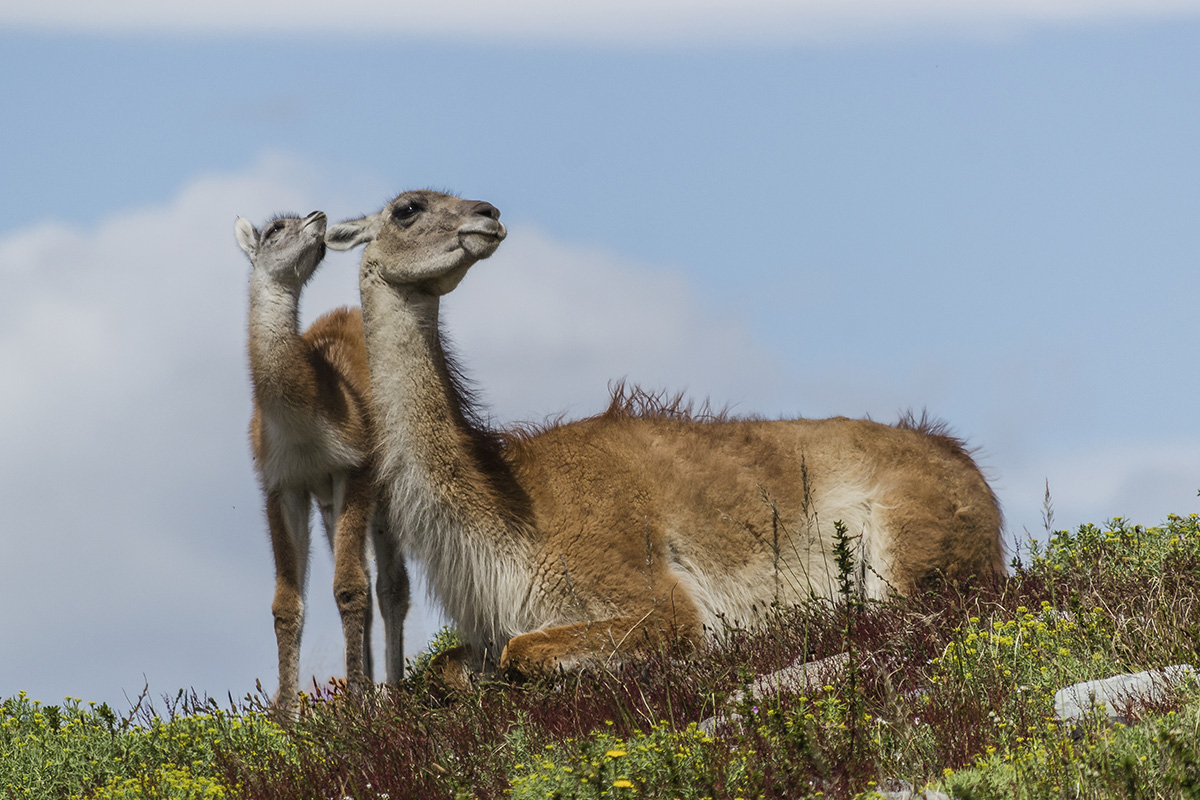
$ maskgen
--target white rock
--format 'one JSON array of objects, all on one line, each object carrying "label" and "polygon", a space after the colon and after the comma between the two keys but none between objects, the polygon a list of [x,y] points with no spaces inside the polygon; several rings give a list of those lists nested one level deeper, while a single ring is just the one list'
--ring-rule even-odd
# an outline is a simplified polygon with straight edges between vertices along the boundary
[{"label": "white rock", "polygon": [[1059,690],[1054,697],[1055,716],[1058,720],[1066,722],[1079,722],[1097,707],[1101,707],[1109,719],[1115,721],[1122,719],[1122,714],[1132,702],[1158,702],[1165,698],[1168,688],[1196,675],[1195,667],[1185,664],[1169,666],[1161,669],[1129,674],[1120,674],[1106,679],[1083,682]]}]

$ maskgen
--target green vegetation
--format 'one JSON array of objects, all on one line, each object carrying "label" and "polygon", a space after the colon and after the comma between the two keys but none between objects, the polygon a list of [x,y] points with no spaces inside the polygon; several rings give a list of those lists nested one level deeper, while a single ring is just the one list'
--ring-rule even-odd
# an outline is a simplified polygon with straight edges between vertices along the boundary
[{"label": "green vegetation", "polygon": [[118,800],[137,798],[169,798],[177,800],[236,797],[236,784],[224,784],[219,776],[224,765],[236,761],[251,771],[275,760],[293,758],[298,746],[285,732],[259,712],[244,710],[223,711],[215,705],[179,695],[171,705],[171,712],[165,720],[144,705],[144,697],[127,716],[119,719],[107,705],[83,704],[78,699],[68,698],[60,705],[43,705],[22,693],[0,704],[0,797],[45,799],[85,797]]},{"label": "green vegetation", "polygon": [[[421,658],[409,687],[376,696],[351,698],[337,685],[304,701],[299,720],[284,731],[265,716],[261,699],[249,698],[222,710],[215,702],[180,694],[158,712],[143,699],[126,715],[73,699],[45,706],[21,694],[0,704],[0,799],[291,798],[726,798],[873,797],[901,781],[967,798],[1200,798],[1200,686],[1185,683],[1157,702],[1122,709],[1130,724],[1109,724],[1098,712],[1080,725],[1059,725],[1052,716],[1054,691],[1080,681],[1183,663],[1200,665],[1200,519],[1191,514],[1148,529],[1120,520],[1053,533],[1044,545],[1030,543],[1009,577],[966,590],[948,588],[884,603],[863,601],[850,580],[843,581],[841,602],[775,611],[766,631],[728,630],[719,647],[687,659],[668,651],[646,661],[529,684],[485,683],[467,697],[445,698],[426,682]],[[758,674],[846,652],[849,662],[826,685],[729,703]],[[838,527],[839,553],[848,571],[854,540]],[[709,734],[697,722],[734,714]],[[435,650],[456,644],[450,634],[439,637]]]}]

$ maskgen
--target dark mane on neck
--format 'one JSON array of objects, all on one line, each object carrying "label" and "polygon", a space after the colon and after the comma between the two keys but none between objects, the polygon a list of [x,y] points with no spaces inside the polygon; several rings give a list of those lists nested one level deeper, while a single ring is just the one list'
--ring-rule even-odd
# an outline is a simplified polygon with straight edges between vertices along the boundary
[{"label": "dark mane on neck", "polygon": [[449,405],[456,424],[465,437],[476,467],[488,482],[511,516],[511,521],[522,524],[531,520],[532,510],[529,496],[516,480],[511,465],[505,456],[507,436],[491,428],[490,421],[481,413],[477,390],[461,368],[443,329],[436,340],[445,369]]}]

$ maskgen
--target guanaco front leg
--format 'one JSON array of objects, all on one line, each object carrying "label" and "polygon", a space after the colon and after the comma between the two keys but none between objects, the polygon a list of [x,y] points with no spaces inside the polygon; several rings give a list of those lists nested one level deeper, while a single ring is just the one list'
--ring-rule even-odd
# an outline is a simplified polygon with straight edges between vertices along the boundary
[{"label": "guanaco front leg", "polygon": [[590,664],[600,664],[629,655],[646,654],[669,644],[679,643],[691,647],[699,642],[701,631],[695,610],[691,608],[674,608],[669,610],[650,609],[641,617],[621,617],[546,628],[517,636],[510,640],[501,655],[500,666],[502,671],[531,676],[573,669]]},{"label": "guanaco front leg", "polygon": [[278,714],[284,718],[293,717],[299,686],[299,655],[304,622],[304,605],[303,600],[309,548],[309,519],[310,501],[307,493],[298,491],[268,492],[266,503],[268,522],[276,570],[276,588],[272,607],[278,650],[280,685],[273,704]]}]

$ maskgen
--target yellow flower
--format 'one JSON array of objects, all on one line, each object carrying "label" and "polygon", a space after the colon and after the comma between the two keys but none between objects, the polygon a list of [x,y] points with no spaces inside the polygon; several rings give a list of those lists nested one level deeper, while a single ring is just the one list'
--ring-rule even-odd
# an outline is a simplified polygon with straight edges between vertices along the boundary
[{"label": "yellow flower", "polygon": [[611,758],[617,758],[625,756],[628,753],[624,750],[614,749],[606,751],[605,755]]},{"label": "yellow flower", "polygon": [[626,779],[619,779],[613,782],[613,786],[616,788],[633,788],[633,783]]}]

